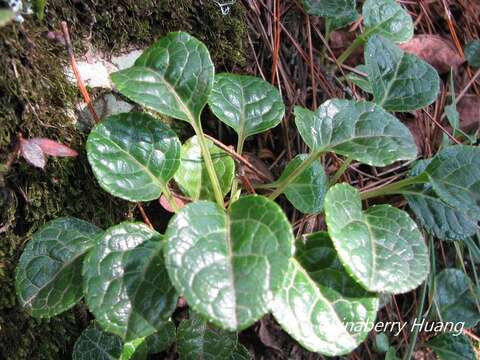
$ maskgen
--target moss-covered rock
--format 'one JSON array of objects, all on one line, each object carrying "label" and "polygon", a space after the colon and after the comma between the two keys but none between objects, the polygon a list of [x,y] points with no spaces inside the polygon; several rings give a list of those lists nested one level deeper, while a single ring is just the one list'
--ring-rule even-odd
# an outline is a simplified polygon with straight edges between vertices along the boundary
[{"label": "moss-covered rock", "polygon": [[[85,306],[81,304],[62,315],[49,320],[35,320],[18,306],[14,290],[14,270],[19,257],[26,243],[34,232],[47,221],[60,216],[75,216],[92,222],[104,228],[132,216],[134,205],[112,198],[98,187],[86,160],[84,145],[87,134],[78,129],[75,118],[69,111],[80,99],[77,88],[66,80],[63,70],[66,65],[66,53],[62,44],[48,39],[47,32],[55,30],[62,19],[69,22],[77,54],[91,46],[108,53],[115,53],[126,48],[148,45],[168,31],[185,30],[206,42],[217,65],[229,68],[243,64],[246,31],[242,7],[237,3],[229,16],[222,16],[217,6],[211,1],[179,0],[126,0],[120,1],[100,0],[80,1],[49,0],[45,12],[45,19],[41,22],[29,17],[23,25],[12,24],[0,29],[0,293],[0,359],[52,359],[69,358],[73,343],[87,323]],[[20,159],[8,168],[3,167],[13,148],[18,131],[26,138],[36,136],[47,137],[69,145],[80,153],[78,158],[49,159],[45,170],[35,169]]]}]

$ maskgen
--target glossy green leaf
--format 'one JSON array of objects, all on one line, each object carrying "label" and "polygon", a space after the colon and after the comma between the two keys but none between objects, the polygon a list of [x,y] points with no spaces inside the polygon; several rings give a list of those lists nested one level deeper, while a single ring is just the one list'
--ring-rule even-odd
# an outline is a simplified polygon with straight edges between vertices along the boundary
[{"label": "glossy green leaf", "polygon": [[146,342],[148,346],[149,352],[153,354],[161,352],[166,350],[175,342],[176,338],[176,328],[174,323],[170,319],[160,327],[157,332],[147,337],[146,338]]},{"label": "glossy green leaf", "polygon": [[[316,160],[288,185],[284,192],[285,195],[296,209],[303,213],[310,214],[320,213],[323,208],[324,197],[328,188],[328,180],[326,176],[322,165],[320,161]],[[278,180],[278,182],[282,182],[286,178],[308,158],[308,154],[299,154],[289,163]]]},{"label": "glossy green leaf", "polygon": [[209,324],[190,311],[190,319],[181,321],[177,331],[177,350],[181,360],[236,360],[241,355],[244,348],[238,341],[237,333],[229,332],[215,327]]},{"label": "glossy green leaf", "polygon": [[438,335],[429,341],[426,345],[433,350],[440,360],[476,360],[477,358],[472,344],[468,338],[464,335],[460,335],[456,336],[448,333],[443,333]]},{"label": "glossy green leaf", "polygon": [[446,147],[436,155],[428,166],[425,171],[436,194],[446,203],[468,215],[471,219],[480,220],[480,149],[476,146],[455,145],[457,146]]},{"label": "glossy green leaf", "polygon": [[224,123],[233,128],[242,140],[249,136],[263,132],[276,126],[280,123],[284,115],[285,107],[279,91],[273,86],[260,78],[251,76],[223,73],[215,76],[214,86],[209,99],[209,105],[213,113]]},{"label": "glossy green leaf", "polygon": [[200,115],[207,101],[213,85],[214,75],[214,68],[208,50],[202,42],[188,34],[183,32],[173,32],[168,34],[146,50],[136,61],[133,67],[111,74],[112,81],[120,92],[132,100],[165,115],[189,122],[193,125],[200,121]]},{"label": "glossy green leaf", "polygon": [[365,32],[365,36],[368,37],[375,34],[379,34],[388,39],[397,43],[405,42],[411,39],[414,33],[414,25],[411,17],[405,9],[398,3],[394,0],[367,0],[364,4],[362,9],[364,20]]},{"label": "glossy green leaf", "polygon": [[[445,240],[458,240],[474,235],[478,229],[477,220],[471,218],[460,209],[452,207],[441,200],[433,190],[431,184],[427,183],[426,184],[416,185],[406,191],[404,195],[409,205],[424,228],[436,237]],[[417,176],[427,167],[431,160],[425,160],[417,162],[411,172],[411,176]]]},{"label": "glossy green leaf", "polygon": [[359,14],[356,9],[353,9],[349,12],[345,13],[345,15],[339,16],[328,17],[324,20],[326,20],[326,27],[328,32],[332,32],[336,30],[340,29],[354,22],[359,18]]},{"label": "glossy green leaf", "polygon": [[437,274],[435,278],[436,287],[434,297],[434,303],[439,313],[433,310],[433,316],[437,318],[440,316],[442,322],[451,322],[455,323],[464,322],[466,328],[473,328],[480,320],[480,289],[476,288],[472,281],[462,270],[453,269],[446,269]]},{"label": "glossy green leaf", "polygon": [[148,346],[146,342],[146,337],[141,337],[143,338],[138,338],[130,341],[124,344],[121,355],[119,360],[146,360],[148,353]]},{"label": "glossy green leaf", "polygon": [[102,230],[87,222],[74,218],[59,218],[46,224],[36,232],[28,243],[20,258],[16,271],[16,290],[20,303],[24,307],[35,317],[52,317],[70,308],[83,297],[81,272],[83,259],[90,248],[94,246],[97,238],[102,235]]},{"label": "glossy green leaf", "polygon": [[367,74],[367,76],[362,76],[353,72],[350,73],[346,76],[348,80],[349,80],[359,87],[365,92],[369,94],[373,94],[373,89],[371,84],[368,78],[368,68],[364,65],[359,65],[354,68],[361,72]]},{"label": "glossy green leaf", "polygon": [[346,16],[352,13],[356,6],[356,0],[301,0],[306,12],[313,16],[332,17],[337,17]]},{"label": "glossy green leaf", "polygon": [[480,68],[480,40],[473,40],[466,45],[464,50],[465,54],[465,57],[469,64],[471,66],[475,68]]},{"label": "glossy green leaf", "polygon": [[167,229],[166,263],[171,280],[179,292],[194,310],[213,323],[228,330],[237,330],[247,328],[267,312],[267,306],[272,297],[272,291],[281,286],[289,260],[293,252],[293,235],[291,225],[280,207],[274,202],[262,196],[245,196],[230,205],[227,212],[212,202],[202,201],[189,204],[180,210],[171,220]]},{"label": "glossy green leaf", "polygon": [[306,349],[329,356],[335,356],[349,353],[359,345],[366,337],[373,326],[378,306],[378,299],[375,294],[368,293],[348,275],[336,256],[336,252],[327,233],[317,233],[309,236],[305,243],[297,246],[296,260],[292,258],[281,290],[277,293],[272,305],[273,314],[282,327]]},{"label": "glossy green leaf", "polygon": [[177,295],[169,280],[164,264],[163,251],[164,242],[162,236],[142,223],[133,223],[125,222],[116,226],[109,228],[97,246],[93,248],[85,259],[83,269],[85,296],[88,307],[95,316],[97,321],[105,330],[119,335],[127,341],[138,338],[147,336],[154,333],[167,322],[176,307]]},{"label": "glossy green leaf", "polygon": [[102,331],[98,326],[93,325],[84,330],[81,335],[77,340],[74,346],[72,357],[73,360],[118,360],[122,354],[123,344],[121,338],[116,335]]},{"label": "glossy green leaf", "polygon": [[98,182],[103,189],[113,195],[131,201],[148,201],[158,199],[177,170],[180,164],[180,143],[175,133],[157,119],[147,114],[139,113],[124,113],[117,115],[111,116],[104,120],[93,129],[88,138],[86,147],[89,161]]},{"label": "glossy green leaf", "polygon": [[342,262],[353,277],[368,290],[378,292],[403,293],[414,289],[424,281],[429,272],[429,262],[428,251],[421,233],[415,223],[406,212],[388,205],[375,205],[362,212],[362,204],[358,190],[349,185],[345,183],[331,187],[325,198],[325,212],[328,231],[334,243]]},{"label": "glossy green leaf", "polygon": [[[180,166],[174,177],[175,180],[185,195],[196,201],[198,199],[215,201],[213,188],[203,159],[200,145],[199,145],[197,136],[193,136],[182,146],[181,153],[181,161]],[[212,157],[214,168],[218,178],[222,192],[224,196],[228,193],[235,175],[235,164],[232,158],[224,151],[218,147],[211,141],[206,139],[207,146]]]},{"label": "glossy green leaf", "polygon": [[369,80],[372,86],[375,102],[388,111],[412,111],[426,106],[434,102],[438,96],[440,80],[437,72],[432,66],[414,55],[410,54],[404,52],[389,40],[378,35],[374,35],[368,41],[365,50],[365,60],[368,70]]},{"label": "glossy green leaf", "polygon": [[370,102],[334,99],[323,103],[315,113],[311,111],[297,106],[294,110],[296,124],[302,138],[312,151],[332,151],[370,165],[379,166],[384,166],[399,160],[410,160],[416,158],[417,152],[415,142],[408,128],[392,115],[388,113],[378,106]]}]

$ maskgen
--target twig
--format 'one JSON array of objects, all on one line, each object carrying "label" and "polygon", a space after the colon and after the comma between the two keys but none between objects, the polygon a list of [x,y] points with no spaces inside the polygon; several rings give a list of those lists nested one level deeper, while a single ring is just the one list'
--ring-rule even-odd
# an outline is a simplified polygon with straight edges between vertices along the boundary
[{"label": "twig", "polygon": [[85,102],[95,122],[99,124],[100,119],[94,108],[90,97],[82,78],[80,73],[75,59],[72,45],[69,32],[67,23],[64,21],[61,22],[61,27],[65,41],[66,46],[69,60],[71,66],[77,82],[78,87]]},{"label": "twig", "polygon": [[232,156],[236,161],[240,162],[254,172],[265,181],[270,181],[270,178],[261,172],[249,162],[246,158],[242,156],[232,149],[224,144],[220,141],[206,134],[205,133],[205,137],[212,141],[213,143]]},{"label": "twig", "polygon": [[154,227],[150,220],[149,219],[144,209],[142,204],[141,203],[137,203],[138,208],[143,219],[146,224],[152,229],[154,229]]}]

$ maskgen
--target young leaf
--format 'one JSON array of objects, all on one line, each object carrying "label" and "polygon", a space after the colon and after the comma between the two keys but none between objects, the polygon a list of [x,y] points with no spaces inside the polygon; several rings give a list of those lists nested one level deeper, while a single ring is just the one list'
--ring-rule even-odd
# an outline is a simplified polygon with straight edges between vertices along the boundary
[{"label": "young leaf", "polygon": [[[477,220],[470,217],[459,208],[455,208],[442,201],[433,190],[431,184],[426,184],[416,185],[406,191],[404,195],[409,205],[424,228],[430,233],[443,240],[460,240],[475,234],[478,228]],[[430,164],[431,160],[418,161],[411,171],[411,176],[416,176],[423,172],[426,167]]]},{"label": "young leaf", "polygon": [[428,166],[425,171],[435,192],[443,201],[462,212],[472,219],[480,220],[480,149],[476,146],[457,145],[444,148],[436,155]]},{"label": "young leaf", "polygon": [[[181,161],[180,166],[174,177],[175,180],[185,194],[195,201],[200,199],[205,200],[215,200],[213,189],[202,155],[197,136],[193,136],[181,147]],[[232,158],[224,151],[216,146],[214,143],[207,139],[206,142],[212,157],[214,168],[218,178],[223,195],[226,195],[230,189],[235,173],[235,164]]]},{"label": "young leaf", "polygon": [[[434,303],[443,322],[451,322],[455,323],[464,322],[465,328],[473,328],[480,320],[480,289],[476,288],[468,276],[462,270],[453,269],[446,269],[437,274],[435,278],[436,287],[434,297]],[[433,315],[436,319],[438,316],[437,312],[433,311]]]},{"label": "young leaf", "polygon": [[[284,193],[287,198],[295,208],[303,213],[310,214],[320,213],[323,208],[323,203],[326,192],[328,188],[328,181],[321,163],[318,159],[303,172],[293,181],[289,184]],[[278,182],[282,182],[286,178],[297,168],[301,165],[301,163],[309,156],[306,154],[299,154],[289,163],[278,180]]]},{"label": "young leaf", "polygon": [[98,326],[93,325],[85,329],[75,343],[73,350],[72,359],[75,360],[115,360],[119,359],[122,353],[123,345],[121,338],[116,335],[102,331]]},{"label": "young leaf", "polygon": [[[374,323],[378,306],[378,300],[375,294],[368,293],[347,274],[338,259],[332,243],[327,234],[321,232],[309,236],[305,244],[298,247],[296,257],[299,260],[291,259],[288,271],[284,279],[284,285],[276,295],[272,305],[273,314],[282,327],[306,349],[329,356],[335,356],[349,353],[365,339]],[[358,323],[366,325],[358,327]]]},{"label": "young leaf", "polygon": [[86,147],[89,161],[95,175],[101,187],[112,195],[131,201],[149,201],[159,198],[180,165],[180,142],[175,133],[157,119],[147,114],[139,113],[124,113],[117,115],[111,116],[104,120],[93,129],[88,138]]},{"label": "young leaf", "polygon": [[287,217],[276,203],[262,196],[246,196],[231,204],[227,212],[212,202],[202,201],[189,204],[183,208],[172,218],[167,229],[166,263],[171,280],[177,289],[185,298],[192,308],[213,323],[225,329],[232,330],[244,329],[252,324],[267,312],[267,306],[272,297],[272,291],[280,286],[287,269],[288,259],[293,255],[293,232]]},{"label": "young leaf", "polygon": [[31,314],[36,317],[52,317],[70,308],[83,297],[81,271],[83,258],[88,250],[95,245],[97,239],[103,231],[90,223],[74,218],[59,218],[46,224],[32,236],[21,256],[16,271],[16,291],[22,306],[26,307]]},{"label": "young leaf", "polygon": [[306,12],[313,16],[332,17],[338,17],[347,16],[351,14],[355,10],[356,4],[356,0],[301,0]]},{"label": "young leaf", "polygon": [[368,78],[368,69],[365,65],[359,65],[354,68],[363,73],[367,74],[367,76],[365,77],[360,75],[353,72],[350,73],[346,76],[348,80],[349,80],[359,87],[365,92],[369,94],[373,94],[373,89],[371,84]]},{"label": "young leaf", "polygon": [[29,140],[24,139],[20,137],[20,153],[23,158],[29,163],[34,166],[39,168],[44,169],[46,162],[46,158],[44,153],[41,147],[37,144]]},{"label": "young leaf", "polygon": [[163,243],[162,236],[142,223],[133,223],[125,222],[119,225],[109,228],[99,242],[97,246],[93,248],[85,259],[83,269],[85,296],[88,307],[95,316],[97,321],[105,330],[117,334],[127,341],[138,338],[147,336],[154,333],[167,322],[176,307],[177,295],[168,278],[163,259]]},{"label": "young leaf", "polygon": [[480,68],[480,40],[476,40],[469,42],[465,47],[465,57],[471,67],[475,68]]},{"label": "young leaf", "polygon": [[443,333],[438,335],[432,339],[426,345],[433,350],[436,354],[440,360],[476,360],[477,358],[472,344],[468,338],[464,335],[455,336],[451,334],[447,333]]},{"label": "young leaf", "polygon": [[375,205],[362,212],[362,205],[358,190],[345,183],[336,185],[330,189],[326,196],[325,203],[325,212],[328,231],[334,243],[342,262],[352,276],[368,290],[378,292],[403,293],[414,289],[424,281],[429,272],[429,262],[428,251],[423,238],[415,223],[406,212],[388,205]]},{"label": "young leaf", "polygon": [[434,102],[438,96],[440,80],[438,74],[434,68],[426,62],[415,56],[404,52],[387,39],[375,34],[368,40],[365,51],[365,61],[368,69],[367,71],[373,91],[375,102],[388,111],[412,111],[426,106]]},{"label": "young leaf", "polygon": [[188,122],[194,125],[200,121],[200,115],[207,101],[212,88],[214,76],[214,68],[208,50],[202,42],[188,34],[183,32],[173,32],[168,34],[146,50],[136,61],[133,67],[111,74],[112,81],[120,92],[132,100],[165,115]]},{"label": "young leaf", "polygon": [[369,37],[375,34],[378,34],[396,43],[406,42],[412,38],[414,33],[414,25],[411,17],[405,9],[394,0],[368,0],[364,3],[362,11],[364,17],[365,33],[365,37]]},{"label": "young leaf", "polygon": [[332,151],[370,165],[379,166],[385,166],[399,160],[408,160],[415,159],[417,155],[415,142],[408,128],[393,116],[371,102],[334,99],[323,103],[315,113],[311,111],[297,106],[294,110],[295,116],[295,122],[302,138],[312,151]]},{"label": "young leaf", "polygon": [[67,146],[47,138],[33,138],[28,140],[38,145],[42,149],[43,153],[51,156],[60,157],[75,157],[79,154],[74,150]]},{"label": "young leaf", "polygon": [[226,73],[215,75],[214,85],[209,100],[209,105],[215,116],[228,126],[232,127],[242,140],[252,135],[261,133],[278,125],[281,121],[284,115],[285,107],[279,91],[269,83],[261,79],[256,77]]},{"label": "young leaf", "polygon": [[236,350],[243,346],[238,341],[237,333],[229,332],[213,327],[192,312],[190,312],[190,319],[181,321],[177,331],[177,350],[181,360],[232,360],[236,359],[235,353],[242,350]]}]

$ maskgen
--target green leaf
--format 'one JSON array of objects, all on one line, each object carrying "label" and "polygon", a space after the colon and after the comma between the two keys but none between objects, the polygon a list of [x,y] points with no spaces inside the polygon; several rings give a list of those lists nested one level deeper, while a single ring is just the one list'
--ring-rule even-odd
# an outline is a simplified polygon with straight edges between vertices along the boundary
[{"label": "green leaf", "polygon": [[380,353],[387,353],[390,347],[390,344],[388,336],[384,333],[379,333],[375,335],[375,339],[374,346],[376,351]]},{"label": "green leaf", "polygon": [[200,115],[207,101],[212,88],[214,76],[214,68],[208,50],[202,42],[184,32],[173,32],[168,34],[146,50],[136,61],[133,67],[111,74],[112,80],[118,90],[125,96],[138,103],[165,115],[188,122],[196,126],[200,121]]},{"label": "green leaf", "polygon": [[328,33],[330,33],[334,31],[342,28],[354,22],[358,19],[359,15],[359,14],[355,8],[345,14],[345,15],[329,17],[326,18],[326,27]]},{"label": "green leaf", "polygon": [[311,111],[297,106],[294,110],[296,125],[304,141],[312,151],[331,151],[370,165],[379,166],[385,166],[399,160],[410,160],[416,158],[417,152],[415,142],[408,128],[393,116],[371,102],[334,99],[323,103],[315,113]]},{"label": "green leaf", "polygon": [[286,331],[304,347],[309,350],[329,356],[335,356],[349,353],[359,345],[366,337],[374,324],[378,305],[378,300],[375,294],[368,293],[348,275],[336,256],[336,252],[330,239],[326,233],[322,232],[308,236],[305,244],[299,244],[297,248],[296,260],[292,258],[283,285],[272,304],[272,312],[276,319],[282,327]]},{"label": "green leaf", "polygon": [[86,253],[92,248],[103,231],[90,223],[74,218],[60,218],[47,223],[33,235],[21,256],[16,271],[16,291],[21,305],[26,308],[35,317],[52,317],[70,308],[83,297],[81,272],[82,262]]},{"label": "green leaf", "polygon": [[404,293],[414,289],[424,281],[429,272],[429,260],[428,251],[423,238],[415,223],[406,212],[388,205],[375,205],[363,212],[359,192],[351,186],[345,183],[336,185],[330,189],[326,196],[325,203],[325,212],[328,231],[334,243],[342,262],[353,277],[368,290],[377,292]]},{"label": "green leaf", "polygon": [[99,324],[106,330],[121,336],[126,341],[147,336],[154,333],[167,322],[176,307],[177,295],[169,280],[164,264],[162,236],[142,223],[133,223],[125,222],[116,226],[109,228],[97,246],[93,248],[85,259],[83,269],[85,296],[88,307],[95,316]]},{"label": "green leaf", "polygon": [[474,40],[470,42],[465,46],[465,57],[469,64],[471,66],[475,68],[480,68],[480,40]]},{"label": "green leaf", "polygon": [[166,350],[175,342],[176,336],[176,328],[174,323],[170,319],[160,327],[157,332],[147,337],[146,338],[146,342],[148,346],[149,352],[153,354],[162,352]]},{"label": "green leaf", "polygon": [[436,194],[445,202],[454,208],[464,213],[472,219],[480,220],[480,149],[476,146],[455,145],[443,149],[436,155],[428,166],[425,171]]},{"label": "green leaf", "polygon": [[313,16],[332,17],[340,17],[347,16],[352,13],[355,9],[356,5],[356,0],[301,0],[306,12]]},{"label": "green leaf", "polygon": [[464,335],[460,335],[456,336],[448,333],[443,333],[430,340],[427,344],[436,354],[440,360],[476,360],[477,358],[472,344],[468,338]]},{"label": "green leaf", "polygon": [[[238,341],[237,333],[229,332],[212,326],[190,311],[190,319],[181,321],[177,331],[177,350],[181,360],[232,360],[239,359],[238,356],[241,355],[244,348]],[[241,354],[234,354],[239,351]]]},{"label": "green leaf", "polygon": [[0,9],[0,28],[4,26],[10,22],[14,17],[14,12],[9,9],[2,9],[4,8]]},{"label": "green leaf", "polygon": [[[326,176],[322,165],[320,161],[316,160],[288,185],[284,192],[285,195],[296,209],[303,213],[310,214],[320,213],[323,208],[323,203],[326,192],[328,188],[328,180]],[[299,154],[287,165],[277,182],[281,183],[286,178],[308,158],[308,154]]]},{"label": "green leaf", "polygon": [[[410,207],[424,228],[436,237],[443,240],[460,240],[475,234],[478,228],[477,220],[471,218],[460,209],[452,207],[441,200],[433,190],[431,184],[426,184],[416,185],[406,191],[404,195]],[[422,173],[431,161],[431,159],[427,160],[418,161],[411,171],[411,176],[416,176]]]},{"label": "green leaf", "polygon": [[72,358],[75,360],[118,360],[121,356],[123,345],[121,338],[116,335],[104,332],[97,326],[93,325],[84,330],[81,335],[77,340],[74,346]]},{"label": "green leaf", "polygon": [[396,354],[396,350],[395,347],[390,347],[387,352],[385,356],[385,360],[399,360],[399,359]]},{"label": "green leaf", "polygon": [[273,86],[260,78],[251,76],[239,75],[227,73],[223,73],[215,76],[214,86],[209,99],[209,105],[214,115],[227,125],[233,128],[242,140],[252,135],[261,133],[278,125],[281,121],[285,112],[285,107],[279,91]]},{"label": "green leaf", "polygon": [[365,51],[365,60],[368,70],[369,80],[372,86],[375,102],[388,111],[411,111],[422,108],[434,102],[438,96],[440,80],[437,72],[432,66],[414,55],[406,53],[396,46],[389,40],[378,35],[374,35],[368,40]]},{"label": "green leaf", "polygon": [[147,114],[139,113],[124,113],[117,115],[111,116],[104,120],[93,129],[88,138],[86,147],[89,161],[98,182],[103,189],[113,195],[131,201],[148,201],[158,199],[177,170],[180,164],[180,142],[175,133],[157,119]]},{"label": "green leaf", "polygon": [[369,37],[375,34],[378,34],[396,43],[406,42],[412,38],[414,33],[414,25],[411,17],[403,7],[394,0],[367,0],[364,4],[362,9],[364,20],[365,32],[364,36]]},{"label": "green leaf", "polygon": [[146,360],[149,352],[145,337],[141,337],[143,338],[138,338],[130,341],[124,344],[123,347],[122,353],[119,360]]},{"label": "green leaf", "polygon": [[274,202],[262,196],[246,196],[231,204],[227,212],[212,202],[202,201],[189,204],[180,210],[171,220],[167,229],[166,265],[172,282],[193,309],[211,322],[225,329],[238,330],[246,328],[265,314],[268,310],[267,306],[272,297],[272,291],[280,287],[293,251],[293,235],[291,225],[280,207]]},{"label": "green leaf", "polygon": [[[180,166],[174,177],[175,180],[180,187],[183,193],[195,201],[200,199],[205,200],[215,200],[214,191],[202,155],[201,148],[196,135],[187,141],[181,148],[181,161]],[[225,196],[230,189],[235,173],[235,164],[232,158],[224,151],[218,147],[211,141],[206,139],[207,146],[212,157],[214,168],[218,178],[223,195]]]},{"label": "green leaf", "polygon": [[368,68],[364,65],[359,65],[354,68],[363,73],[367,74],[367,77],[362,76],[353,72],[350,73],[346,75],[347,79],[349,80],[359,87],[365,92],[369,94],[373,94],[373,89],[371,84],[368,78]]},{"label": "green leaf", "polygon": [[[465,328],[473,328],[480,320],[480,289],[476,288],[470,279],[462,270],[453,269],[446,269],[437,274],[435,278],[436,287],[434,297],[434,303],[441,317],[441,321],[446,322],[451,322],[455,323],[464,322]],[[433,310],[433,316],[437,318],[438,314]]]}]

